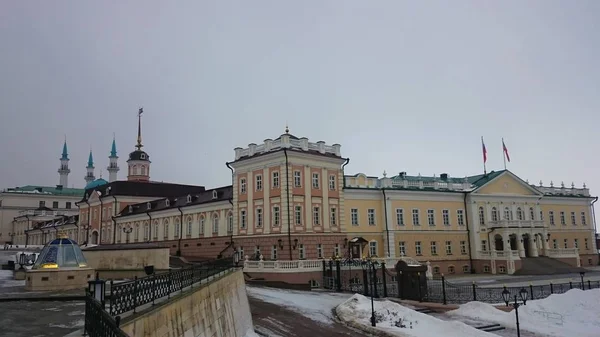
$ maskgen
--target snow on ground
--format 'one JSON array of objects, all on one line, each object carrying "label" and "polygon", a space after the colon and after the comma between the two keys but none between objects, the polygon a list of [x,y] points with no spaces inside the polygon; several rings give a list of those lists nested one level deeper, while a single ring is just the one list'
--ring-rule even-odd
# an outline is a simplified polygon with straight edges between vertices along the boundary
[{"label": "snow on ground", "polygon": [[[595,289],[583,291],[578,289],[573,289],[563,294],[554,294],[544,299],[528,301],[526,306],[519,306],[520,329],[550,336],[565,337],[563,336],[595,337],[600,336],[600,289]],[[514,311],[508,312],[501,311],[488,304],[477,302],[470,302],[463,305],[458,309],[447,313],[453,315],[474,318],[500,324],[507,327],[516,328],[516,320]]]},{"label": "snow on ground", "polygon": [[269,288],[247,286],[247,292],[248,296],[270,303],[282,306],[299,313],[306,317],[319,322],[327,324],[331,324],[333,319],[332,310],[337,306],[350,298],[350,294],[327,293],[323,292],[298,291],[292,290]]},{"label": "snow on ground", "polygon": [[244,336],[245,337],[260,337],[253,329],[249,329]]},{"label": "snow on ground", "polygon": [[[391,301],[385,300],[374,302],[377,329],[400,336],[423,337],[435,337],[439,336],[450,337],[489,337],[495,335],[476,329],[461,322],[455,321],[444,321],[434,317],[413,310]],[[355,294],[354,296],[342,304],[338,306],[336,311],[341,320],[354,322],[364,326],[370,326],[371,310],[371,302],[369,298],[359,294]]]}]

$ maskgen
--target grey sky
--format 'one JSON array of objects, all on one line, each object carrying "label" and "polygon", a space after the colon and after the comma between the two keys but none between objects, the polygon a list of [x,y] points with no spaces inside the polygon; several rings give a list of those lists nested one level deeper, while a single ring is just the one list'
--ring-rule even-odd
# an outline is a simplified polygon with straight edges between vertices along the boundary
[{"label": "grey sky", "polygon": [[600,194],[597,152],[600,102],[598,89],[600,50],[599,1],[574,1],[406,1],[95,1],[5,1],[0,4],[0,155],[1,159],[0,188],[31,184],[57,185],[58,168],[63,138],[66,133],[71,157],[69,184],[82,187],[89,146],[93,146],[97,178],[101,167],[105,178],[113,131],[116,135],[122,179],[126,176],[126,157],[135,144],[137,108],[144,106],[143,141],[152,161],[151,179],[211,186],[230,184],[230,172],[223,163],[233,159],[233,148],[280,135],[288,121],[292,134],[342,145],[342,155],[352,158],[346,172],[373,174],[405,172],[431,175],[446,172],[455,177],[482,172],[481,136],[485,137],[488,153],[488,171],[502,168],[501,136],[505,139],[513,161],[508,168],[530,182],[588,184],[594,194]]}]

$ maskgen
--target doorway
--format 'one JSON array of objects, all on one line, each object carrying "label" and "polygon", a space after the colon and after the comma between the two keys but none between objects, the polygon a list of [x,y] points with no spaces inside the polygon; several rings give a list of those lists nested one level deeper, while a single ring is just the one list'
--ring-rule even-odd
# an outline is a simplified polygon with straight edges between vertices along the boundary
[{"label": "doorway", "polygon": [[525,255],[525,257],[530,257],[530,238],[529,234],[525,234],[524,236],[523,234],[523,243]]}]

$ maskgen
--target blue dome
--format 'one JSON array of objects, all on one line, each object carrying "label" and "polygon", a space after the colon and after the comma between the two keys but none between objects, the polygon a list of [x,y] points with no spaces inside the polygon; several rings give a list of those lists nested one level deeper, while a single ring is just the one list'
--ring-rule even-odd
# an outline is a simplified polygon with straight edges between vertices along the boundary
[{"label": "blue dome", "polygon": [[104,185],[109,183],[107,181],[101,178],[99,178],[87,184],[85,187],[86,190],[89,189]]}]

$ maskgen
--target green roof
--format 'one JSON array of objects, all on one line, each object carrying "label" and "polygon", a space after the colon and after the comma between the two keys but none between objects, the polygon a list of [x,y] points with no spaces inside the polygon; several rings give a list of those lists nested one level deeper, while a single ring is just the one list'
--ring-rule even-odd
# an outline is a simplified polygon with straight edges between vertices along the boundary
[{"label": "green roof", "polygon": [[[400,180],[419,181],[423,181],[424,183],[438,181],[443,181],[455,183],[463,183],[465,178],[463,177],[450,177],[444,180],[439,176],[413,176],[405,175],[403,176],[397,175],[390,178],[393,180]],[[475,185],[476,187],[480,187],[487,183],[506,171],[505,169],[500,171],[492,171],[486,174],[487,175],[482,174],[471,176],[467,176],[467,181],[471,184]]]},{"label": "green roof", "polygon": [[2,192],[9,193],[28,193],[35,194],[33,193],[46,194],[56,195],[71,196],[83,196],[85,190],[77,188],[64,188],[60,189],[56,187],[52,187],[31,185],[21,186],[23,187],[8,188]]},{"label": "green roof", "polygon": [[478,188],[486,184],[500,175],[506,171],[507,170],[501,170],[499,171],[492,171],[485,175],[481,174],[482,175],[478,175],[467,177],[468,181],[472,184],[477,188]]}]

